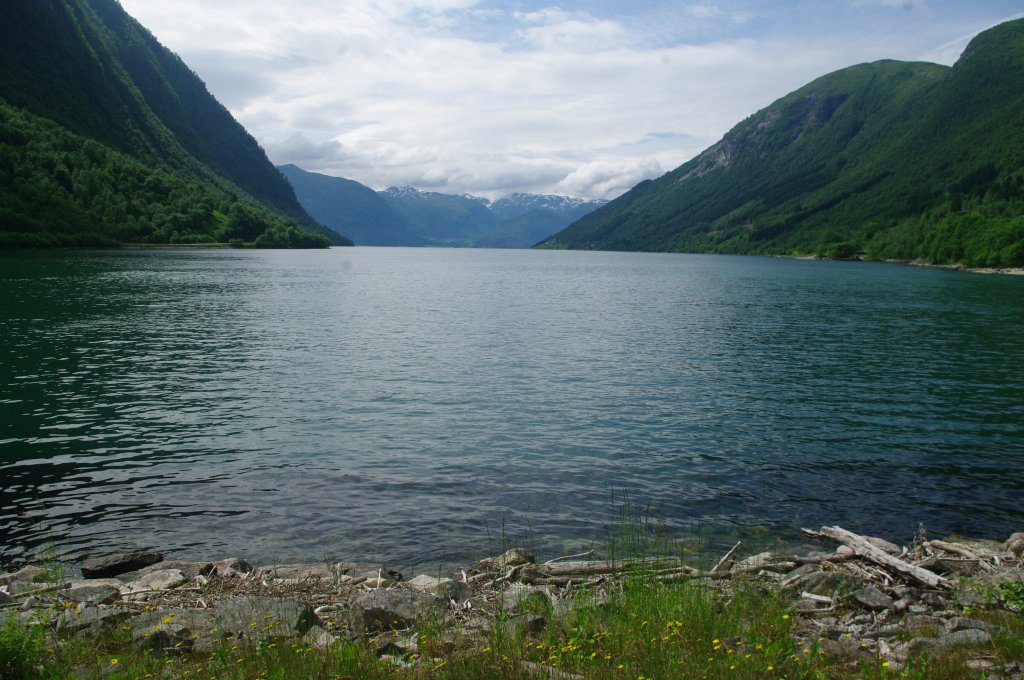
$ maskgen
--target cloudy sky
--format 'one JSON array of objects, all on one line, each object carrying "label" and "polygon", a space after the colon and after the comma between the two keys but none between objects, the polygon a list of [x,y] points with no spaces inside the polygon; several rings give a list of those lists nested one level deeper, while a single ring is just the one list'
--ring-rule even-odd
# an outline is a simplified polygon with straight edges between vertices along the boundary
[{"label": "cloudy sky", "polygon": [[953,63],[971,36],[1006,19],[1024,16],[1020,0],[701,0],[549,0],[275,0],[121,0],[123,6],[200,75],[213,93],[262,144],[273,162],[357,180],[376,189],[407,184],[421,189],[495,197],[518,191],[612,199],[643,179],[671,170],[719,139],[732,125],[818,76],[852,64],[886,58]]}]

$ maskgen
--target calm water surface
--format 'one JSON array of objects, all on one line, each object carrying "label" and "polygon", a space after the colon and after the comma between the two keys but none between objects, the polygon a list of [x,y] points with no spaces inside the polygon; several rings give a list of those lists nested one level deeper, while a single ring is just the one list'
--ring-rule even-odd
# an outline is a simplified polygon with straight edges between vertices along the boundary
[{"label": "calm water surface", "polygon": [[183,559],[242,555],[254,560],[383,559],[405,566],[464,562],[492,549],[497,537],[528,541],[546,555],[603,537],[625,493],[679,535],[793,540],[798,527],[836,524],[906,542],[923,521],[933,536],[956,532],[1001,538],[1024,525],[1024,280],[877,264],[651,254],[356,248],[314,252],[156,251],[0,254],[0,562],[18,562],[46,545],[75,557],[123,548],[156,547]]}]

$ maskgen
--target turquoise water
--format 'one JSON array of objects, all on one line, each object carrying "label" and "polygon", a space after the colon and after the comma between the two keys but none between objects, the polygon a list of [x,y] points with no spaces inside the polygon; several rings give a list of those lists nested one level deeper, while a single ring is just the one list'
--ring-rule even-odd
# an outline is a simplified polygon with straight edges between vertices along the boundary
[{"label": "turquoise water", "polygon": [[679,536],[795,538],[798,527],[833,524],[906,542],[922,521],[933,536],[956,532],[1001,538],[1024,525],[1024,278],[976,275],[895,265],[659,254],[356,248],[314,252],[162,250],[0,254],[0,561],[17,562],[46,545],[72,557],[149,546],[184,559],[241,555],[255,560],[382,559],[404,566],[465,562],[493,549],[498,538],[528,542],[545,555],[598,541],[625,495]]}]

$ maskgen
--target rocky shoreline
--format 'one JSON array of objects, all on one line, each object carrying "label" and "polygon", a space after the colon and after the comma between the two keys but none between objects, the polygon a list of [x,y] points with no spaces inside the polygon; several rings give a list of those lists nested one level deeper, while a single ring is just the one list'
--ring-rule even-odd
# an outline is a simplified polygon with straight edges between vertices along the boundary
[{"label": "rocky shoreline", "polygon": [[516,549],[445,576],[421,574],[408,578],[382,564],[338,562],[256,567],[240,557],[210,562],[175,562],[158,553],[127,553],[86,560],[81,565],[82,578],[64,579],[59,565],[31,566],[0,576],[0,617],[51,627],[60,635],[115,626],[130,633],[131,645],[169,655],[211,652],[227,640],[255,643],[275,641],[322,649],[344,640],[367,642],[379,657],[403,668],[438,661],[420,657],[417,627],[430,620],[449,649],[482,644],[494,626],[513,625],[540,632],[549,624],[547,618],[570,610],[581,593],[599,600],[625,578],[699,582],[726,592],[741,582],[782,594],[790,604],[797,647],[815,645],[819,652],[851,668],[874,663],[896,671],[916,659],[960,648],[970,655],[967,666],[990,678],[1022,678],[1021,660],[1005,663],[985,654],[1000,627],[971,614],[985,607],[1018,608],[1019,604],[1000,600],[999,584],[1024,582],[1024,533],[1016,533],[1004,542],[953,537],[930,541],[921,533],[906,547],[829,526],[803,534],[840,547],[801,555],[777,555],[765,552],[739,559],[740,543],[710,569],[699,569],[673,557],[609,561],[593,559],[591,553],[562,557],[540,563],[525,549]]}]

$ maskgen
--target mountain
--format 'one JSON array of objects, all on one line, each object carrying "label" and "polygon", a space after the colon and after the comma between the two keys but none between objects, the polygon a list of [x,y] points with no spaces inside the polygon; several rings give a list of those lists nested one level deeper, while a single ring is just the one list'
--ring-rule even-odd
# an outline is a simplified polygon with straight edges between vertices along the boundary
[{"label": "mountain", "polygon": [[693,159],[656,180],[648,180],[545,241],[539,247],[695,252],[790,254],[931,261],[979,266],[1024,265],[1024,20],[1016,20],[978,34],[954,66],[887,61],[858,65],[829,74],[782,98],[735,126],[723,139]]},{"label": "mountain", "polygon": [[541,209],[535,209],[508,219],[504,220],[488,233],[474,241],[473,246],[484,248],[527,248],[532,246],[564,228],[572,220],[567,220],[553,211]]},{"label": "mountain", "polygon": [[591,200],[555,195],[543,195],[520,193],[514,193],[506,197],[495,200],[489,207],[499,221],[507,221],[535,211],[544,211],[555,215],[560,219],[565,220],[567,225],[607,203],[605,200]]},{"label": "mountain", "polygon": [[515,193],[492,202],[480,197],[420,191],[412,187],[391,187],[379,193],[355,181],[306,171],[294,165],[285,165],[278,168],[291,184],[302,206],[315,218],[331,228],[348,235],[359,245],[382,246],[424,246],[502,248],[528,248],[564,228],[577,219],[606,203],[562,196]]},{"label": "mountain", "polygon": [[562,196],[516,193],[491,203],[487,199],[466,194],[456,195],[420,191],[410,187],[391,187],[380,193],[389,205],[406,218],[419,236],[438,246],[502,248],[528,248],[605,203]]},{"label": "mountain", "polygon": [[311,216],[330,228],[347,235],[358,245],[381,246],[420,246],[430,244],[428,240],[414,233],[408,221],[392,209],[379,194],[368,187],[352,180],[308,172],[293,165],[285,165],[278,168],[291,184],[299,201]]},{"label": "mountain", "polygon": [[121,242],[205,242],[234,239],[272,246],[350,243],[311,218],[255,140],[207,90],[203,81],[112,0],[5,0],[0,11],[0,245],[111,244]]},{"label": "mountain", "polygon": [[390,187],[380,193],[386,204],[407,221],[412,231],[420,237],[440,246],[471,247],[475,239],[485,234],[496,226],[498,221],[489,208],[489,200],[469,195],[455,195],[421,191],[408,187]]}]

